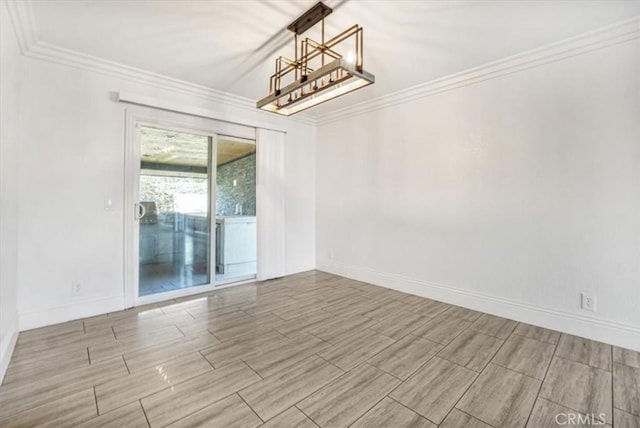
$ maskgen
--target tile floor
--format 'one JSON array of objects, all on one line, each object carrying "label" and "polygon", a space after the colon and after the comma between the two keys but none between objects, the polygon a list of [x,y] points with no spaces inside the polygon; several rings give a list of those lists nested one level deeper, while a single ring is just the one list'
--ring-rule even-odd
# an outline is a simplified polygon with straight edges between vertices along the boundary
[{"label": "tile floor", "polygon": [[61,324],[21,333],[0,392],[0,427],[46,426],[127,427],[167,426],[248,427],[522,427],[591,426],[640,427],[640,353],[635,352],[315,271],[271,281],[223,289],[207,294]]}]

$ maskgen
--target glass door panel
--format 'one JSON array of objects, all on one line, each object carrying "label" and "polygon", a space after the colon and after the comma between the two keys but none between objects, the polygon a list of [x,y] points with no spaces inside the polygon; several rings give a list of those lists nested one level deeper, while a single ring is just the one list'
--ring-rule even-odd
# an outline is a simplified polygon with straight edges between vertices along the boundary
[{"label": "glass door panel", "polygon": [[216,159],[216,261],[216,284],[222,284],[255,277],[257,268],[256,193],[256,150],[255,141],[223,136],[218,136]]},{"label": "glass door panel", "polygon": [[142,126],[140,130],[140,166],[138,215],[139,229],[139,269],[138,296],[144,296],[203,285],[211,284],[211,243],[210,222],[211,168],[210,164],[212,137]]}]

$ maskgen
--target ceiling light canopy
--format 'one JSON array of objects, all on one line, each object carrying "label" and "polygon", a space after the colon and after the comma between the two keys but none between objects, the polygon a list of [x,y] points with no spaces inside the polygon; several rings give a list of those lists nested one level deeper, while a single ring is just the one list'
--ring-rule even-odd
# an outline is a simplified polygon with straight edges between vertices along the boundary
[{"label": "ceiling light canopy", "polygon": [[[371,84],[375,82],[375,76],[363,70],[363,28],[358,25],[353,26],[325,42],[324,25],[324,18],[331,13],[332,9],[319,2],[286,28],[294,33],[295,60],[280,56],[275,60],[275,72],[270,79],[270,94],[256,103],[258,108],[287,116],[294,114],[334,98]],[[321,26],[321,41],[317,42],[307,37],[298,43],[298,36],[320,22]],[[347,54],[344,56],[336,50],[347,47]],[[354,43],[352,49],[348,48],[348,43]],[[298,45],[300,49],[300,56],[298,56]]]}]

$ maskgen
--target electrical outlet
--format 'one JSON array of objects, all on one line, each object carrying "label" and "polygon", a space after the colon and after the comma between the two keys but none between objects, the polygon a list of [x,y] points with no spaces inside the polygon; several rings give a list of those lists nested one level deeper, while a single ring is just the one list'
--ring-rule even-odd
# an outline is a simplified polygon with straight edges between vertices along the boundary
[{"label": "electrical outlet", "polygon": [[329,257],[332,261],[334,258],[334,250],[332,249],[330,249],[329,253]]},{"label": "electrical outlet", "polygon": [[72,296],[80,296],[81,294],[81,286],[79,283],[75,283],[73,284],[72,285]]},{"label": "electrical outlet", "polygon": [[584,293],[581,293],[581,305],[582,309],[587,311],[596,312],[596,296],[592,295],[588,295]]}]

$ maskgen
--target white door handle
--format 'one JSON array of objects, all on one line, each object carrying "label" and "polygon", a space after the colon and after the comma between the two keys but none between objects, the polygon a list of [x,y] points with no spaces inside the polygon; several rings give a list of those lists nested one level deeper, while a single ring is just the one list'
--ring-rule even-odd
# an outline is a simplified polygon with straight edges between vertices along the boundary
[{"label": "white door handle", "polygon": [[135,220],[139,220],[143,217],[144,217],[146,213],[146,209],[143,205],[138,203],[134,203],[134,208],[135,206],[134,213],[134,218]]}]

